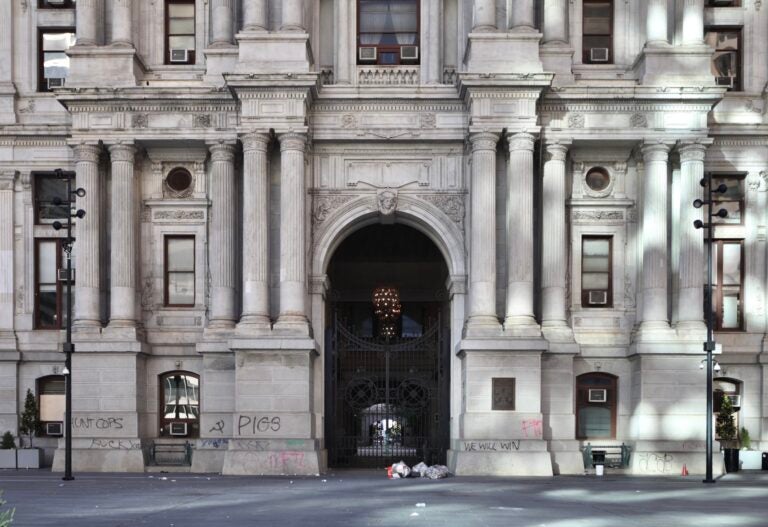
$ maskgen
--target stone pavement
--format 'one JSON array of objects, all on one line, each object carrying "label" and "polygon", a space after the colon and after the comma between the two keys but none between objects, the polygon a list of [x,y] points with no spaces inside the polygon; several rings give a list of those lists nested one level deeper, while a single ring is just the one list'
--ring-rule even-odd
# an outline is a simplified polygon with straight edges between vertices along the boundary
[{"label": "stone pavement", "polygon": [[0,486],[8,505],[17,508],[13,527],[49,526],[102,527],[160,526],[168,527],[219,526],[406,526],[605,527],[768,527],[768,472],[741,473],[720,478],[715,485],[702,485],[700,477],[670,477],[580,476],[545,478],[460,477],[434,481],[421,479],[387,480],[383,471],[338,471],[317,477],[231,477],[179,474],[75,474],[77,480],[64,483],[59,475],[44,471],[0,471]]}]

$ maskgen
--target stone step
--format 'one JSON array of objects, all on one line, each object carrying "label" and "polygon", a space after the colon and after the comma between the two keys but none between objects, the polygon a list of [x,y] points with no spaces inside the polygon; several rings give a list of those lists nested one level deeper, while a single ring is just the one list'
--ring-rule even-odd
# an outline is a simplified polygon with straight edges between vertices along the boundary
[{"label": "stone step", "polygon": [[149,465],[145,467],[145,473],[191,473],[191,466],[167,465]]}]

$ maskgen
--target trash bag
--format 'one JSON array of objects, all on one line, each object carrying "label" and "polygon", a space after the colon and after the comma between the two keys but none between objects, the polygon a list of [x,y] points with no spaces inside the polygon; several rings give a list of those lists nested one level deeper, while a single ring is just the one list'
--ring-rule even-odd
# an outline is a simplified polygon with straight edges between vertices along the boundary
[{"label": "trash bag", "polygon": [[448,477],[450,474],[448,467],[443,465],[434,465],[427,468],[425,472],[425,477],[432,479],[440,479]]},{"label": "trash bag", "polygon": [[425,477],[425,473],[428,468],[428,467],[424,462],[420,462],[411,469],[412,470],[411,475],[413,477]]},{"label": "trash bag", "polygon": [[401,460],[401,461],[392,465],[392,471],[393,479],[396,475],[401,478],[408,478],[411,472],[411,468]]}]

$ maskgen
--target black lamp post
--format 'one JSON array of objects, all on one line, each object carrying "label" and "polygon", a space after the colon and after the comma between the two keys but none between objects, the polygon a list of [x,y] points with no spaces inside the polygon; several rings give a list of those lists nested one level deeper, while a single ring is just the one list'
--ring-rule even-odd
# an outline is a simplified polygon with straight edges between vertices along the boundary
[{"label": "black lamp post", "polygon": [[713,327],[714,323],[712,305],[712,270],[713,217],[725,218],[728,214],[726,209],[721,209],[713,214],[713,195],[727,193],[727,186],[723,183],[713,190],[712,185],[712,176],[708,174],[699,182],[706,190],[706,200],[697,199],[693,202],[693,206],[698,209],[705,205],[707,206],[707,223],[700,220],[694,220],[695,229],[707,228],[706,246],[707,252],[707,285],[705,302],[707,337],[703,347],[706,353],[707,375],[706,443],[706,476],[703,483],[714,483],[712,466],[713,444],[713,426],[712,422],[713,408],[713,354],[716,344],[713,338]]},{"label": "black lamp post", "polygon": [[60,169],[55,169],[56,176],[60,179],[66,181],[66,202],[57,196],[53,200],[53,204],[58,206],[65,205],[67,210],[67,222],[65,227],[59,220],[53,223],[53,227],[56,231],[66,227],[67,236],[62,239],[62,247],[66,255],[66,289],[67,293],[66,322],[66,341],[62,347],[66,354],[65,363],[65,381],[66,385],[65,414],[65,474],[62,479],[67,481],[73,480],[72,471],[71,412],[72,408],[71,393],[72,364],[71,360],[74,347],[72,340],[72,278],[71,255],[75,238],[72,237],[72,218],[76,217],[82,219],[85,215],[85,211],[80,209],[73,213],[73,196],[83,197],[87,194],[83,188],[71,189],[72,181],[76,175],[72,172],[66,172]]}]

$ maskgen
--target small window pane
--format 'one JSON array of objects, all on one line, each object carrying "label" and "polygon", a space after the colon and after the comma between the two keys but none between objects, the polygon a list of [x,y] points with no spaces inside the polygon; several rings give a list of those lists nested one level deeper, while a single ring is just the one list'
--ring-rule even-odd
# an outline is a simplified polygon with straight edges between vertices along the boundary
[{"label": "small window pane", "polygon": [[741,244],[725,243],[723,246],[723,267],[722,272],[724,285],[737,285],[741,283]]},{"label": "small window pane", "polygon": [[40,286],[40,290],[37,298],[38,304],[38,318],[40,326],[49,328],[57,326],[57,298],[55,286]]},{"label": "small window pane", "polygon": [[55,284],[57,279],[56,275],[57,271],[57,249],[58,243],[54,241],[39,242],[38,261],[38,282],[41,284]]},{"label": "small window pane", "polygon": [[182,18],[178,19],[171,19],[169,22],[169,30],[170,34],[174,35],[185,34],[194,34],[194,19],[190,18]]},{"label": "small window pane", "polygon": [[579,437],[590,438],[607,438],[611,437],[611,409],[606,406],[587,406],[579,409],[578,421],[579,423]]},{"label": "small window pane", "polygon": [[182,49],[195,50],[195,40],[194,36],[170,36],[169,39],[169,45],[170,49]]},{"label": "small window pane", "polygon": [[195,13],[195,9],[194,4],[190,3],[188,4],[169,4],[168,8],[169,10],[169,18],[194,17]]},{"label": "small window pane", "polygon": [[65,409],[65,395],[63,392],[60,394],[44,394],[39,396],[40,404],[40,421],[47,422],[54,421],[63,421]]},{"label": "small window pane", "polygon": [[194,271],[194,239],[188,238],[174,238],[168,240],[167,244],[168,256],[168,271]]},{"label": "small window pane", "polygon": [[741,325],[740,322],[739,311],[740,297],[738,288],[734,290],[726,288],[723,293],[722,306],[722,329],[739,329]]},{"label": "small window pane", "polygon": [[194,305],[194,273],[187,273],[175,272],[173,273],[168,273],[168,303],[175,305]]},{"label": "small window pane", "polygon": [[582,288],[586,290],[605,290],[609,289],[609,275],[605,273],[584,273],[582,279]]}]

